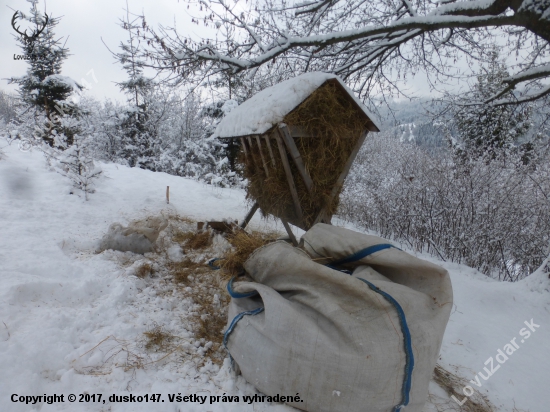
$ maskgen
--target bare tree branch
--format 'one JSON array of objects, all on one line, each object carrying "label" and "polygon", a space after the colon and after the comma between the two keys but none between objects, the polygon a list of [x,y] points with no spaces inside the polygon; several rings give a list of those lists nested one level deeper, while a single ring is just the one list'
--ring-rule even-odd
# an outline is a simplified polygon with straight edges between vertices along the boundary
[{"label": "bare tree branch", "polygon": [[[144,23],[140,35],[147,45],[142,54],[144,64],[168,75],[175,82],[195,82],[206,77],[224,72],[235,74],[264,67],[280,70],[290,75],[305,71],[318,70],[336,73],[347,79],[366,98],[375,88],[383,93],[390,89],[398,91],[405,74],[421,70],[434,77],[433,85],[444,85],[445,79],[461,79],[474,73],[459,73],[456,68],[456,61],[463,58],[483,63],[490,48],[497,44],[506,48],[508,54],[517,53],[520,60],[514,69],[515,74],[504,80],[501,90],[484,103],[515,104],[526,99],[535,99],[544,96],[544,83],[550,76],[548,56],[550,39],[550,3],[546,0],[472,0],[434,3],[430,0],[373,0],[328,0],[312,1],[290,6],[283,0],[262,0],[249,6],[246,12],[241,12],[243,4],[232,5],[222,0],[202,2],[208,16],[215,16],[223,27],[222,40],[196,39],[179,35],[175,29],[160,28],[157,32]],[[523,97],[514,96],[504,102],[500,99],[516,89],[521,90]]]}]

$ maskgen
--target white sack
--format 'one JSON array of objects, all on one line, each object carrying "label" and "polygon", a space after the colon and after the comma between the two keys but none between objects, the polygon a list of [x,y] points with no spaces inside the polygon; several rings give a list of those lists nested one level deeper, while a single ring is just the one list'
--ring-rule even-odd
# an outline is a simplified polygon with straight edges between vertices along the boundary
[{"label": "white sack", "polygon": [[[448,273],[440,267],[412,256],[395,248],[382,249],[345,267],[355,270],[352,276],[325,266],[321,263],[333,262],[375,245],[386,244],[386,240],[319,223],[303,235],[303,247],[309,254],[284,242],[273,243],[256,250],[245,264],[245,270],[256,282],[238,282],[232,286],[236,293],[258,292],[258,296],[232,299],[229,312],[229,324],[224,341],[246,380],[267,395],[300,396],[302,402],[288,402],[291,406],[312,412],[387,412],[400,410],[404,412],[421,412],[428,393],[428,387],[438,356],[443,335],[452,308],[452,290]],[[395,305],[383,296],[384,292],[392,297],[403,310],[410,335],[412,355],[407,362],[404,328]],[[408,405],[401,408],[405,391],[409,397]],[[410,374],[405,374],[405,365],[412,366],[412,359],[415,363]],[[412,378],[410,390],[406,389],[406,376]],[[375,292],[361,277],[383,292]]]},{"label": "white sack", "polygon": [[155,243],[161,231],[167,226],[167,220],[163,217],[150,217],[143,220],[133,221],[126,228],[119,223],[113,223],[109,228],[107,233],[100,242],[99,251],[110,249],[126,252],[124,251],[129,251],[138,254],[143,254],[152,251]]}]

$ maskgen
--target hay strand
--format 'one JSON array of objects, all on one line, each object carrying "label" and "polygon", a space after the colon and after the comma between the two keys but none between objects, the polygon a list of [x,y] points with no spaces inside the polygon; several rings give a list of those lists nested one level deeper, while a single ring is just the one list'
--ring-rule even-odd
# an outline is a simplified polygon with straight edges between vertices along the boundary
[{"label": "hay strand", "polygon": [[[448,403],[443,405],[436,404],[437,411],[447,411],[483,412],[495,412],[495,407],[491,403],[486,396],[477,391],[475,391],[473,395],[469,397],[465,403],[459,406],[454,400],[450,399]],[[461,395],[464,387],[469,385],[467,380],[443,368],[441,365],[437,364],[433,376],[434,381],[446,392],[449,397],[454,396],[461,400],[465,395]]]},{"label": "hay strand", "polygon": [[222,270],[222,275],[225,281],[241,273],[244,269],[244,263],[254,251],[258,248],[276,240],[279,235],[276,233],[272,233],[256,232],[248,233],[244,231],[238,231],[227,239],[233,247],[231,250],[226,253],[220,261],[220,266]]}]

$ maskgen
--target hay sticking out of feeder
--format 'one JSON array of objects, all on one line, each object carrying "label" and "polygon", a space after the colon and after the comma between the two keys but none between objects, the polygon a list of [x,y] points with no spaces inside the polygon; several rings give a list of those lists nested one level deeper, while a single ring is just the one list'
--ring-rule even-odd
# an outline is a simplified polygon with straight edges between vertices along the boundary
[{"label": "hay sticking out of feeder", "polygon": [[[361,134],[367,127],[368,120],[344,94],[339,86],[333,83],[327,83],[314,92],[300,105],[285,117],[284,121],[287,125],[300,127],[313,137],[303,137],[294,139],[305,165],[314,183],[312,193],[309,193],[293,161],[289,159],[290,165],[303,213],[303,221],[306,227],[310,227],[319,213],[329,202],[328,211],[329,215],[333,215],[338,206],[339,194],[330,201],[330,194],[341,172]],[[284,169],[279,154],[279,150],[275,139],[270,139],[271,149],[275,156],[275,166],[274,168],[263,138],[262,149],[269,168],[269,178],[265,173],[261,156],[255,141],[253,141],[244,175],[248,180],[248,197],[257,201],[264,216],[268,214],[286,218],[290,222],[301,226],[297,218]],[[240,161],[246,160],[243,153]]]}]

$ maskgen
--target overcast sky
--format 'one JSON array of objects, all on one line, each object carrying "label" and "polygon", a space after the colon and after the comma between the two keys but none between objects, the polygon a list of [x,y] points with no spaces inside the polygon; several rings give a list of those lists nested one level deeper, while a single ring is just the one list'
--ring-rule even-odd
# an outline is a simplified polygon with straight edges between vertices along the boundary
[{"label": "overcast sky", "polygon": [[[110,98],[122,101],[124,97],[114,82],[125,80],[126,75],[119,64],[114,63],[114,59],[101,40],[102,37],[111,50],[117,51],[119,43],[128,39],[127,33],[116,24],[125,14],[126,0],[40,0],[39,9],[55,17],[63,16],[55,31],[57,37],[68,38],[67,45],[71,55],[64,63],[62,73],[78,81],[84,79],[93,86],[87,93],[99,99]],[[21,54],[13,35],[17,35],[11,25],[11,19],[16,9],[28,13],[31,5],[25,0],[0,0],[0,90],[16,91],[15,85],[8,85],[6,78],[25,75],[28,64],[22,60],[14,60],[13,54]],[[137,14],[144,13],[148,23],[154,27],[161,23],[165,26],[172,26],[175,18],[179,29],[183,32],[191,31],[197,35],[206,35],[203,29],[195,24],[191,24],[191,17],[187,9],[187,2],[175,0],[129,0],[130,10]],[[91,70],[97,79],[97,83],[93,80]],[[22,22],[21,29],[25,28]]]},{"label": "overcast sky", "polygon": [[[125,14],[126,0],[39,0],[39,9],[55,17],[63,16],[55,31],[56,36],[65,38],[71,54],[64,64],[62,74],[70,77],[79,82],[86,80],[92,87],[86,93],[101,100],[108,98],[123,101],[124,97],[119,90],[115,83],[126,79],[126,74],[119,64],[114,63],[112,55],[102,42],[101,37],[112,51],[118,51],[119,42],[128,40],[127,32],[116,24]],[[194,5],[187,9],[189,3],[182,0],[129,0],[130,10],[137,14],[144,13],[150,26],[157,28],[159,23],[165,26],[173,26],[175,18],[178,30],[186,35],[203,36],[214,36],[212,30],[191,23],[191,14],[196,9],[195,18],[198,14],[198,6]],[[27,64],[24,60],[14,60],[13,55],[21,53],[13,35],[19,36],[11,27],[11,19],[16,9],[28,13],[31,5],[25,0],[0,0],[0,90],[16,91],[16,86],[8,84],[6,78],[25,75]],[[427,97],[430,93],[426,80],[422,74],[417,74],[414,79],[407,80],[407,89],[414,94]],[[92,70],[97,82],[92,77]]]}]

